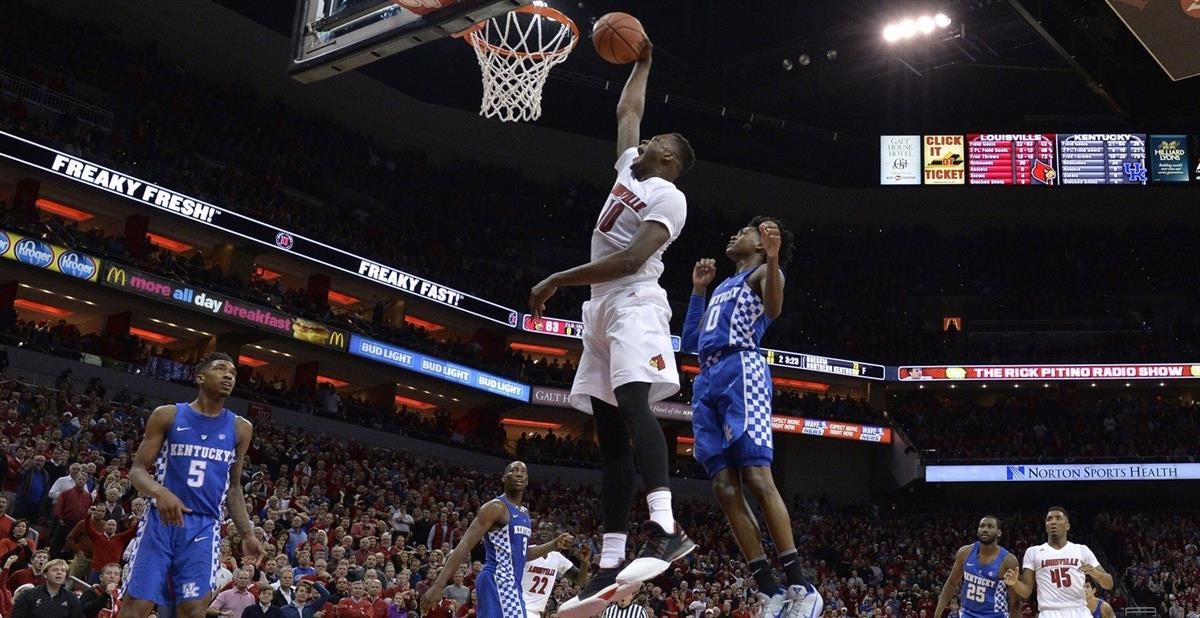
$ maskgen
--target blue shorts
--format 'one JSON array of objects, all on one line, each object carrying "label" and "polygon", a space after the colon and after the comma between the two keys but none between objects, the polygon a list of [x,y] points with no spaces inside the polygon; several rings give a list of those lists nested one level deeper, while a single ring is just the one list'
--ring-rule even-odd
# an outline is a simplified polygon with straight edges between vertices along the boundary
[{"label": "blue shorts", "polygon": [[160,605],[179,604],[191,601],[205,600],[214,589],[219,562],[220,520],[208,515],[184,513],[182,526],[168,526],[161,521],[155,508],[149,508],[139,525],[137,534],[131,543],[129,575],[122,594],[133,598],[152,601]]},{"label": "blue shorts", "polygon": [[493,572],[485,569],[477,576],[475,588],[477,595],[477,603],[476,614],[477,618],[527,618],[522,591],[518,584],[501,587],[500,583]]},{"label": "blue shorts", "polygon": [[693,385],[693,410],[694,456],[704,467],[710,478],[726,468],[770,466],[773,459],[773,437],[770,421],[773,390],[769,370],[762,355],[754,351],[727,352],[705,360]]}]

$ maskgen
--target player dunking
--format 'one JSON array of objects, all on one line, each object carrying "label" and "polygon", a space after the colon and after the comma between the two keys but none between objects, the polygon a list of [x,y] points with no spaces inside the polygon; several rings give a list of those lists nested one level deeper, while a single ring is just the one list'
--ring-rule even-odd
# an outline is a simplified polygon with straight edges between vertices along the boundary
[{"label": "player dunking", "polygon": [[[693,408],[694,456],[705,468],[721,507],[762,594],[767,597],[763,614],[769,618],[785,614],[792,617],[813,618],[821,613],[824,601],[803,575],[787,508],[777,489],[772,475],[773,441],[771,424],[772,382],[759,346],[769,323],[782,312],[784,281],[782,270],[791,260],[793,236],[774,219],[758,216],[731,238],[724,253],[735,265],[736,273],[718,285],[706,309],[705,294],[716,273],[714,259],[698,260],[692,274],[693,289],[683,330],[683,350],[699,352],[701,369],[693,385]],[[788,584],[786,591],[779,586],[766,555],[757,521],[747,502],[745,494],[750,493],[763,510],[769,532],[776,545]]]},{"label": "player dunking", "polygon": [[[591,285],[591,299],[583,305],[583,351],[570,396],[572,406],[594,414],[603,464],[602,492],[604,536],[600,567],[578,596],[563,604],[558,613],[565,618],[595,614],[621,594],[631,593],[640,582],[652,579],[695,548],[674,519],[668,480],[667,449],[662,431],[649,406],[679,391],[679,380],[669,332],[670,309],[665,291],[658,285],[664,249],[681,233],[687,214],[686,198],[673,182],[689,170],[695,158],[688,141],[678,134],[662,134],[641,142],[639,135],[651,62],[651,47],[647,41],[622,93],[617,108],[617,179],[591,234],[591,262],[549,276],[531,289],[530,309],[538,317],[559,286]],[[641,473],[651,517],[644,527],[649,537],[638,558],[623,568],[637,469]]]},{"label": "player dunking", "polygon": [[1063,507],[1051,507],[1046,515],[1045,526],[1048,539],[1044,544],[1028,548],[1024,556],[1019,578],[1015,569],[1005,570],[1004,583],[1023,599],[1029,599],[1036,585],[1039,618],[1090,618],[1084,587],[1085,578],[1094,579],[1103,589],[1112,590],[1114,583],[1113,577],[1100,566],[1095,555],[1087,546],[1069,542],[1067,538],[1070,527],[1068,515]]},{"label": "player dunking", "polygon": [[954,563],[940,594],[933,618],[941,618],[955,594],[959,592],[961,609],[960,618],[1019,618],[1021,614],[1019,597],[1015,594],[1009,595],[1003,579],[1003,573],[1018,568],[1018,559],[997,543],[1002,533],[997,517],[989,515],[980,519],[977,529],[977,542],[962,547],[957,551]]},{"label": "player dunking", "polygon": [[215,584],[219,558],[222,505],[226,508],[242,540],[243,558],[254,564],[262,558],[262,546],[252,530],[240,480],[245,458],[252,436],[252,423],[223,407],[236,382],[236,367],[231,357],[220,352],[207,355],[197,366],[198,393],[195,401],[157,407],[149,418],[142,441],[134,457],[129,476],[134,488],[153,499],[138,525],[119,614],[121,618],[145,618],[159,605],[175,605],[179,617],[200,618],[206,613]]},{"label": "player dunking", "polygon": [[565,549],[573,539],[570,535],[562,534],[541,545],[529,546],[528,541],[532,531],[528,511],[522,504],[524,491],[528,484],[528,471],[524,462],[516,461],[506,466],[503,478],[503,494],[488,502],[481,507],[460,541],[447,557],[436,579],[421,599],[421,613],[426,614],[441,600],[445,586],[482,538],[485,548],[485,565],[477,577],[475,587],[478,601],[477,618],[526,618],[526,610],[522,595],[521,578],[525,563],[543,557],[555,549]]},{"label": "player dunking", "polygon": [[[552,551],[545,556],[526,563],[522,580],[523,597],[528,618],[540,618],[545,610],[549,598],[559,577],[564,577],[580,585],[584,585],[588,579],[591,555],[589,545],[584,544],[580,557],[581,563],[579,569],[565,556],[557,551]],[[541,521],[538,527],[538,538],[540,542],[548,542],[557,536],[557,528],[551,521]]]}]

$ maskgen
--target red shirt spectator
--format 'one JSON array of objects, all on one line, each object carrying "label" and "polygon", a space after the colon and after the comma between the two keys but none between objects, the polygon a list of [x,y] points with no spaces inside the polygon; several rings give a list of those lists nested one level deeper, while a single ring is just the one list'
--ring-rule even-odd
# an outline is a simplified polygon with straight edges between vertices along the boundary
[{"label": "red shirt spectator", "polygon": [[352,596],[341,599],[337,605],[337,614],[338,618],[372,618],[374,611],[373,603],[365,597],[360,597],[356,600]]},{"label": "red shirt spectator", "polygon": [[104,531],[97,530],[94,519],[88,521],[86,532],[93,544],[91,570],[96,571],[101,570],[103,566],[109,563],[119,563],[126,547],[136,533],[137,529],[132,527],[122,532],[117,532],[117,525],[115,520],[108,520],[104,522]]},{"label": "red shirt spectator", "polygon": [[453,609],[454,601],[444,597],[440,602],[427,613],[424,616],[424,618],[455,618],[455,614]]},{"label": "red shirt spectator", "polygon": [[62,521],[72,523],[81,521],[87,518],[89,510],[93,502],[92,494],[86,489],[86,476],[81,473],[76,477],[74,486],[61,494],[54,506],[54,515]]},{"label": "red shirt spectator", "polygon": [[40,586],[45,582],[44,575],[45,566],[49,560],[47,552],[43,551],[35,554],[31,562],[30,567],[13,572],[8,576],[6,584],[10,592],[15,591],[20,586],[28,583],[36,586]]}]

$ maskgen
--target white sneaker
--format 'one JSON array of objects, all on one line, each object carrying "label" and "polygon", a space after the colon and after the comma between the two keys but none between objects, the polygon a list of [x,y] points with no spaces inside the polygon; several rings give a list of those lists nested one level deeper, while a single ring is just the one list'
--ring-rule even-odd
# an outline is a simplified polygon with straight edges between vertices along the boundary
[{"label": "white sneaker", "polygon": [[824,607],[823,599],[813,585],[805,586],[794,585],[787,588],[788,606],[786,610],[786,618],[817,618],[822,614]]},{"label": "white sneaker", "polygon": [[763,593],[759,593],[758,596],[762,603],[762,618],[784,618],[783,614],[787,605],[787,599],[786,592],[782,592],[770,597]]}]

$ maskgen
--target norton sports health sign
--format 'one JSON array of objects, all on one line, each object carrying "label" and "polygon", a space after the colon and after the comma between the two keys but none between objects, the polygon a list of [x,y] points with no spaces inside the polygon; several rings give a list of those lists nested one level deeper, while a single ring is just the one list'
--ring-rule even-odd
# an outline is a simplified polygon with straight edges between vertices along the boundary
[{"label": "norton sports health sign", "polygon": [[925,467],[925,481],[930,482],[965,483],[990,482],[1058,482],[1191,480],[1200,479],[1200,464],[1190,463],[1133,463],[1129,464],[1057,464],[973,465],[930,465]]},{"label": "norton sports health sign", "polygon": [[408,294],[488,320],[517,328],[519,315],[514,310],[390,267],[189,196],[105,167],[67,153],[55,150],[5,132],[0,132],[0,155],[22,164],[69,179],[178,217],[210,226],[242,238],[283,251],[291,252],[302,258],[384,285]]},{"label": "norton sports health sign", "polygon": [[902,366],[897,369],[897,378],[902,382],[925,381],[970,381],[993,380],[1015,381],[1028,380],[1107,380],[1111,379],[1130,380],[1193,379],[1200,378],[1200,363],[1162,363],[1158,364],[1089,364],[1067,365],[1018,365]]}]

